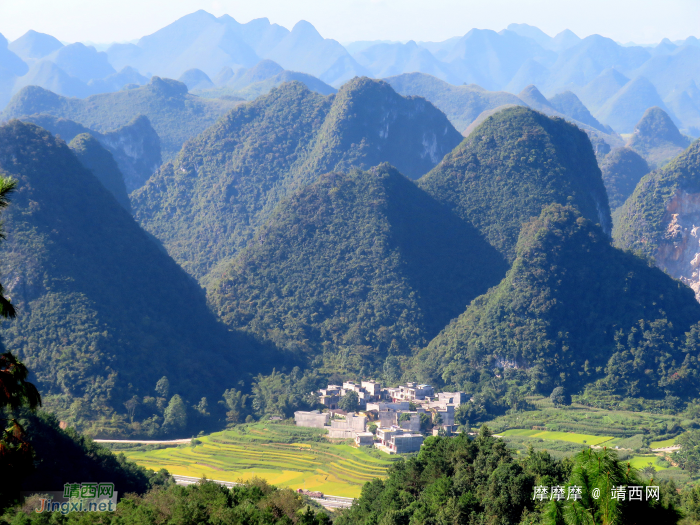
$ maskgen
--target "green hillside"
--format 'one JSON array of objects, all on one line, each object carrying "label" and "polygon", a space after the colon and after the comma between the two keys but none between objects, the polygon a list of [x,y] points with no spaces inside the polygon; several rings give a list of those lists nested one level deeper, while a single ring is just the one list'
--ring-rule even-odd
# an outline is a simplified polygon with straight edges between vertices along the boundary
[{"label": "green hillside", "polygon": [[[251,368],[252,355],[274,360],[246,338],[225,329],[208,309],[203,291],[158,247],[94,176],[83,167],[65,143],[35,125],[14,120],[0,128],[0,172],[18,180],[18,188],[4,217],[7,240],[1,244],[0,272],[3,284],[18,312],[16,320],[2,322],[2,336],[6,346],[32,369],[48,408],[73,423],[95,422],[94,433],[106,432],[127,413],[123,404],[134,396],[156,396],[154,389],[159,378],[168,376],[171,394],[179,394],[192,403],[205,396],[215,401],[227,387],[258,367]],[[151,417],[146,404],[139,409],[143,417]]]},{"label": "green hillside", "polygon": [[368,172],[354,171],[348,174],[330,173],[283,201],[246,247],[234,260],[219,268],[222,278],[210,287],[209,296],[213,307],[227,324],[235,328],[244,328],[283,347],[298,347],[311,356],[323,354],[331,372],[379,370],[388,354],[410,355],[412,349],[425,345],[432,338],[475,297],[499,282],[507,269],[504,259],[469,224],[457,218],[386,163]]},{"label": "green hillside", "polygon": [[575,126],[561,119],[551,118],[527,108],[513,107],[499,112],[488,118],[433,170],[418,181],[418,185],[438,200],[445,203],[461,217],[471,222],[491,244],[512,261],[515,256],[515,247],[522,223],[540,214],[541,208],[554,202],[576,205],[587,218],[602,225],[608,233],[611,229],[610,212],[602,179],[590,142],[586,134]]},{"label": "green hillside", "polygon": [[[496,287],[477,299],[415,358],[415,370],[421,380],[473,391],[478,384],[481,389],[492,389],[500,383],[526,386],[528,390],[548,395],[555,386],[563,385],[573,393],[598,380],[594,390],[623,396],[663,399],[668,395],[688,398],[698,395],[698,365],[694,358],[686,359],[687,351],[695,355],[700,319],[700,308],[690,289],[634,255],[612,247],[607,236],[575,209],[556,204],[545,208],[538,218],[525,225],[518,241],[515,260],[505,279]],[[685,332],[692,330],[686,341]]]},{"label": "green hillside", "polygon": [[383,81],[358,78],[345,84],[337,94],[326,97],[310,91],[299,82],[284,84],[254,101],[238,107],[201,135],[187,143],[176,159],[162,168],[144,188],[132,194],[135,215],[144,228],[156,236],[187,272],[202,281],[218,262],[233,255],[242,248],[282,198],[302,185],[312,182],[321,173],[353,167],[368,167],[387,161],[412,178],[417,178],[431,168],[458,143],[461,138],[442,113],[421,98],[401,98]]},{"label": "green hillside", "polygon": [[125,185],[124,178],[117,165],[111,153],[101,146],[99,142],[93,137],[87,133],[82,133],[71,140],[69,146],[83,166],[92,172],[96,177],[104,186],[127,211],[131,212],[131,207]]},{"label": "green hillside", "polygon": [[700,225],[700,215],[695,194],[700,193],[700,141],[695,141],[688,149],[661,169],[648,174],[640,181],[635,190],[619,211],[619,215],[613,234],[615,244],[621,248],[641,251],[645,256],[653,258],[657,266],[665,270],[674,277],[682,279],[696,291],[700,290],[698,283],[696,256],[699,252],[696,225]]},{"label": "green hillside", "polygon": [[650,170],[646,161],[633,150],[627,147],[613,149],[602,161],[600,166],[610,205],[611,210],[615,210],[622,205],[625,201],[633,192],[637,184]]},{"label": "green hillside", "polygon": [[163,160],[168,160],[175,156],[185,142],[203,131],[231,109],[236,106],[238,102],[215,99],[203,99],[188,94],[186,86],[178,81],[153,77],[148,85],[116,92],[94,95],[83,99],[63,97],[37,86],[27,86],[15,95],[0,116],[0,121],[23,116],[45,113],[74,121],[102,133],[127,125],[138,115],[146,115],[161,139]]},{"label": "green hillside", "polygon": [[633,150],[646,159],[653,168],[659,167],[678,155],[690,145],[690,140],[681,134],[677,127],[667,113],[657,106],[647,109],[641,119],[635,127],[634,132],[626,146]]}]

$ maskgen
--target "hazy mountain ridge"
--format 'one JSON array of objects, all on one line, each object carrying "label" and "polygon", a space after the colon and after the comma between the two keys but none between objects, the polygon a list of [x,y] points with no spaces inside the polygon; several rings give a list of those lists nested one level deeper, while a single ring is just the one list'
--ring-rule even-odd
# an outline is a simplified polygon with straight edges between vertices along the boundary
[{"label": "hazy mountain ridge", "polygon": [[[576,94],[590,111],[591,119],[578,110],[576,120],[606,134],[606,125],[621,133],[629,133],[648,107],[661,106],[685,133],[700,135],[700,102],[692,96],[692,83],[700,83],[700,48],[693,37],[674,43],[664,41],[654,48],[619,44],[603,36],[594,34],[582,39],[567,29],[554,37],[526,24],[512,24],[500,32],[478,29],[442,42],[362,42],[344,47],[332,39],[324,39],[309,22],[301,21],[290,30],[261,18],[242,24],[227,15],[217,17],[201,10],[180,19],[133,44],[115,44],[104,53],[78,43],[64,46],[51,36],[30,31],[10,46],[23,56],[12,53],[17,70],[0,81],[0,105],[25,86],[38,85],[62,95],[83,98],[96,93],[114,91],[131,84],[145,85],[152,75],[177,79],[187,72],[201,71],[200,82],[189,81],[189,87],[209,98],[252,99],[285,81],[300,80],[313,90],[327,94],[331,85],[336,88],[356,76],[393,77],[414,73],[428,74],[454,85],[475,84],[492,91],[519,92],[533,84],[550,98],[568,90]],[[272,59],[289,73],[245,89],[227,89],[222,79]],[[467,121],[453,120],[456,126],[464,131],[477,117]],[[614,69],[619,78],[606,79],[606,72]]]},{"label": "hazy mountain ridge", "polygon": [[87,127],[103,133],[128,124],[139,115],[145,115],[158,134],[161,143],[163,160],[168,160],[176,155],[186,141],[204,130],[239,103],[234,101],[204,99],[188,94],[186,86],[178,81],[153,77],[148,85],[106,94],[94,95],[85,99],[66,98],[35,86],[26,87],[15,96],[0,116],[2,120],[43,113],[75,121]]}]

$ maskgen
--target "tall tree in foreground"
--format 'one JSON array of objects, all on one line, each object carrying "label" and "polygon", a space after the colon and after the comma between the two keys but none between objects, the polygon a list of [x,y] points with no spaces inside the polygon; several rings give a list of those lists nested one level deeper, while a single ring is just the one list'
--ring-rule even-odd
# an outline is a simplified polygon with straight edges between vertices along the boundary
[{"label": "tall tree in foreground", "polygon": [[544,523],[548,525],[619,525],[645,523],[677,523],[681,515],[673,506],[664,502],[658,486],[654,486],[654,481],[643,482],[639,476],[637,470],[619,460],[614,452],[605,448],[599,451],[589,449],[581,451],[574,459],[574,464],[567,486],[559,487],[561,499],[551,498]]},{"label": "tall tree in foreground", "polygon": [[[14,413],[21,407],[28,407],[32,410],[41,405],[41,399],[38,391],[34,385],[27,381],[28,371],[25,365],[17,360],[15,356],[8,351],[0,355],[0,473],[0,508],[4,508],[10,493],[9,489],[17,484],[19,476],[31,467],[33,451],[25,437],[25,433]],[[16,181],[10,178],[0,176],[0,211],[9,205],[9,194],[16,188]],[[4,295],[2,286],[0,284],[0,315],[4,318],[14,318],[16,314],[13,306]],[[5,238],[0,222],[0,238]]]}]

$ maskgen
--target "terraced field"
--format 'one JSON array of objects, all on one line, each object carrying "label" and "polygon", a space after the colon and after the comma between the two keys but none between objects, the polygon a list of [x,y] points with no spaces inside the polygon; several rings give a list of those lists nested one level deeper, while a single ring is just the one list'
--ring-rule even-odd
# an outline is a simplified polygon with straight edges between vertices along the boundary
[{"label": "terraced field", "polygon": [[154,469],[166,468],[174,474],[230,481],[244,480],[256,476],[265,478],[272,484],[294,488],[304,488],[339,496],[358,497],[364,483],[378,477],[385,477],[387,469],[396,458],[382,453],[376,453],[379,457],[374,457],[365,450],[348,445],[330,444],[322,438],[323,431],[279,424],[255,424],[248,425],[198,438],[201,444],[194,447],[188,445],[147,451],[130,449],[123,451],[128,458],[143,466]]},{"label": "terraced field", "polygon": [[584,444],[592,446],[600,445],[612,439],[612,436],[599,436],[569,432],[547,431],[519,429],[511,429],[498,434],[507,437],[516,436],[547,440],[552,440],[563,441],[580,444]]}]

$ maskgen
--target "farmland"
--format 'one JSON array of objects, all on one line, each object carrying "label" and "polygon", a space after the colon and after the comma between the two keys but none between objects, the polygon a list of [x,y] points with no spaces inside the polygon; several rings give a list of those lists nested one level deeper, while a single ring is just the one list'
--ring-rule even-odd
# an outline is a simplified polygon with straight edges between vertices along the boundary
[{"label": "farmland", "polygon": [[155,469],[166,468],[173,474],[229,481],[245,480],[255,476],[264,478],[274,485],[295,488],[304,488],[339,496],[358,497],[364,483],[378,477],[384,477],[388,468],[396,458],[375,450],[359,449],[347,444],[331,444],[324,438],[321,430],[269,423],[256,423],[200,437],[191,445],[183,445],[175,447],[119,447],[128,458],[145,467]]}]

